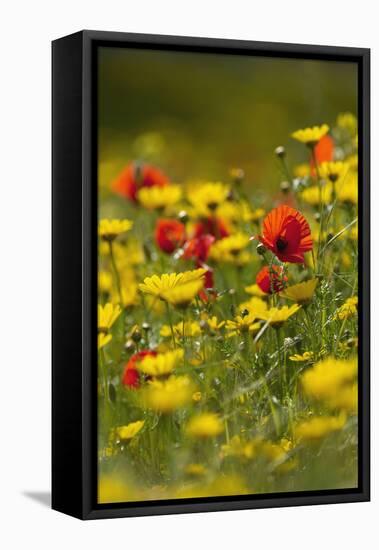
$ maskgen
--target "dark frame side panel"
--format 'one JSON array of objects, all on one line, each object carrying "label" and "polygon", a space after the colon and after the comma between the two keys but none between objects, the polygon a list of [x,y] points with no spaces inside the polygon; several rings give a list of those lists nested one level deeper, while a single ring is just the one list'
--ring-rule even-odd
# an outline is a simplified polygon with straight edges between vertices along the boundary
[{"label": "dark frame side panel", "polygon": [[[83,31],[53,42],[53,287],[53,311],[52,462],[52,508],[82,519],[88,519],[166,514],[365,501],[370,500],[370,308],[370,244],[369,233],[370,197],[369,193],[370,131],[370,49],[273,43],[90,31]],[[96,504],[97,484],[97,418],[96,387],[97,213],[97,52],[98,46],[159,49],[167,50],[332,60],[356,62],[359,68],[359,174],[361,186],[359,213],[360,263],[359,296],[360,305],[359,326],[360,339],[359,420],[359,488],[301,493],[210,498],[102,505]]]}]

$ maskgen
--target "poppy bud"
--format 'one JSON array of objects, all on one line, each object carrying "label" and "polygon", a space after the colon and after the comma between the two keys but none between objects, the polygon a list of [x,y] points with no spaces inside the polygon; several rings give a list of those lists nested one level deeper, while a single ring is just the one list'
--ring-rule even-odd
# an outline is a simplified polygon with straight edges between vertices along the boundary
[{"label": "poppy bud", "polygon": [[134,350],[135,346],[134,342],[132,340],[128,340],[127,342],[126,340],[125,347],[124,345],[125,350],[129,352]]},{"label": "poppy bud", "polygon": [[278,158],[284,158],[286,155],[286,151],[284,147],[283,146],[279,146],[275,149],[275,153]]},{"label": "poppy bud", "polygon": [[291,187],[291,184],[287,181],[282,181],[280,184],[280,188],[283,193],[286,194],[290,191]]},{"label": "poppy bud", "polygon": [[256,249],[258,254],[262,256],[264,256],[267,250],[265,246],[261,243],[259,243]]},{"label": "poppy bud", "polygon": [[235,168],[230,171],[230,174],[234,183],[238,185],[239,184],[242,182],[245,176],[244,170],[240,168]]},{"label": "poppy bud", "polygon": [[200,328],[203,330],[204,330],[210,327],[209,326],[209,325],[207,321],[203,319],[202,319],[199,324]]},{"label": "poppy bud", "polygon": [[140,330],[136,325],[133,330],[131,336],[131,340],[132,338],[133,342],[138,343],[141,341],[142,337],[142,335]]},{"label": "poppy bud", "polygon": [[182,223],[186,223],[189,219],[188,213],[184,210],[181,210],[178,214],[178,218]]}]

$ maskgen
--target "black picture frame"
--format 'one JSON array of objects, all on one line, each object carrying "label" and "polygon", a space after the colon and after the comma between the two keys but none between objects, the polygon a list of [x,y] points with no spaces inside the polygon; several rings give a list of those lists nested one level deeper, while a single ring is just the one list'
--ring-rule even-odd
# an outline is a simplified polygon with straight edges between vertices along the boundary
[{"label": "black picture frame", "polygon": [[[367,501],[370,497],[370,195],[370,50],[361,48],[321,46],[200,38],[93,31],[82,31],[54,41],[52,45],[52,128],[53,186],[52,209],[53,216],[52,367],[52,508],[81,519],[89,519],[289,506]],[[96,504],[97,466],[97,411],[96,406],[97,272],[97,125],[96,54],[98,46],[118,47],[216,53],[356,62],[358,66],[359,172],[360,189],[359,208],[359,342],[359,483],[356,489],[211,498],[202,498],[109,505]]]}]

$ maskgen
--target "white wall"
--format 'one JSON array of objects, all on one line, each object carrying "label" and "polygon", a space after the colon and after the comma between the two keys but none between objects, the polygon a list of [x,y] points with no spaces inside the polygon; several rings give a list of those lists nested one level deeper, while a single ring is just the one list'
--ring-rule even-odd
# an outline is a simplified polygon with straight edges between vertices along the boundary
[{"label": "white wall", "polygon": [[[378,470],[377,437],[373,433],[373,503],[117,520],[82,523],[54,512],[27,496],[26,492],[48,492],[50,480],[50,104],[50,40],[83,28],[289,42],[372,47],[373,148],[373,212],[378,205],[377,170],[378,133],[377,106],[379,69],[376,3],[371,0],[350,1],[316,0],[247,1],[239,0],[197,1],[159,0],[143,1],[111,0],[17,1],[3,3],[1,16],[0,113],[1,166],[0,171],[0,325],[0,462],[0,498],[1,516],[0,540],[7,539],[3,549],[30,547],[64,549],[85,546],[91,549],[120,548],[188,549],[201,548],[269,548],[314,549],[339,547],[347,550],[365,546],[373,548],[378,537]],[[379,398],[374,385],[373,428],[377,426]],[[377,273],[379,265],[376,242],[373,238],[373,274]],[[374,236],[379,228],[378,216],[374,216]],[[378,378],[373,364],[374,384]],[[372,297],[377,298],[378,292],[374,287]],[[372,311],[378,311],[376,300]]]}]

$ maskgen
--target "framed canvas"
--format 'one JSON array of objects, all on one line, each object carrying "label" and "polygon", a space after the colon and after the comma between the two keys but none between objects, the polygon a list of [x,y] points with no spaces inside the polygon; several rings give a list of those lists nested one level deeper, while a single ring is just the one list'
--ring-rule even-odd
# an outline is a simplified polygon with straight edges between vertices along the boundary
[{"label": "framed canvas", "polygon": [[369,500],[370,459],[369,314],[369,123],[369,53],[368,49],[84,31],[53,41],[53,267],[52,508],[83,519],[363,501]]}]

